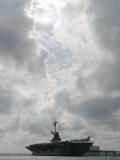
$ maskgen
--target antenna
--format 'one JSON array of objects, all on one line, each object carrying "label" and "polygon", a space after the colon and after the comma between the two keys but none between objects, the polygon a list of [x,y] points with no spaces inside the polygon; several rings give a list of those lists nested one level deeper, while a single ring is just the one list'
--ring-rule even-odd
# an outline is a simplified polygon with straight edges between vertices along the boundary
[{"label": "antenna", "polygon": [[55,134],[56,132],[57,123],[60,123],[56,121],[56,118],[55,121],[52,122],[53,125],[55,129]]}]

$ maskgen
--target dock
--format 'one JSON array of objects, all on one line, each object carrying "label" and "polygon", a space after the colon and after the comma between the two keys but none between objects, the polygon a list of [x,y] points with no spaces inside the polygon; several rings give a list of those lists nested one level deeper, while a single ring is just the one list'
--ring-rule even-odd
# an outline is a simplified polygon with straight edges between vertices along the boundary
[{"label": "dock", "polygon": [[83,155],[85,156],[120,156],[120,151],[104,150],[100,150],[96,151],[88,151],[88,152]]}]

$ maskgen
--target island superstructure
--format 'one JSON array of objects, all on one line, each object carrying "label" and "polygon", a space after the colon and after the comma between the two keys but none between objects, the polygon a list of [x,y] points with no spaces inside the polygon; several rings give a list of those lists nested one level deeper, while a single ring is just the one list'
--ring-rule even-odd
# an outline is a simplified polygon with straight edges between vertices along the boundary
[{"label": "island superstructure", "polygon": [[26,148],[31,151],[33,155],[42,156],[82,156],[89,151],[92,146],[93,146],[93,142],[89,139],[91,138],[89,137],[82,139],[65,140],[63,142],[60,136],[58,131],[57,130],[57,126],[58,122],[55,120],[52,124],[54,127],[54,131],[50,132],[53,134],[53,137],[50,142],[46,143],[42,143],[34,144],[27,146]]}]

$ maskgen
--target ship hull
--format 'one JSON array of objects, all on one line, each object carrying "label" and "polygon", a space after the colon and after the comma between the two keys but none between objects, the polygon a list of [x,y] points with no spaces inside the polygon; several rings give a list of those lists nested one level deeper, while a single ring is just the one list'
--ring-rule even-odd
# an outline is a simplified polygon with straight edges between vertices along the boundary
[{"label": "ship hull", "polygon": [[89,149],[91,145],[91,143],[73,143],[67,142],[63,142],[61,143],[51,143],[41,144],[37,144],[31,145],[27,147],[26,148],[31,151],[34,156],[83,156]]}]

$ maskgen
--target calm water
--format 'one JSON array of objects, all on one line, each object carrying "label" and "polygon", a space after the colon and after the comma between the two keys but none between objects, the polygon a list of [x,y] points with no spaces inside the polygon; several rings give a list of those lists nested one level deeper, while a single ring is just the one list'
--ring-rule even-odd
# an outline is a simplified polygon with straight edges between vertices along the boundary
[{"label": "calm water", "polygon": [[0,158],[0,160],[120,160],[120,157],[115,156],[117,157],[44,157],[30,156],[17,156],[13,155],[15,156],[10,155],[12,156],[5,155],[1,155]]}]

